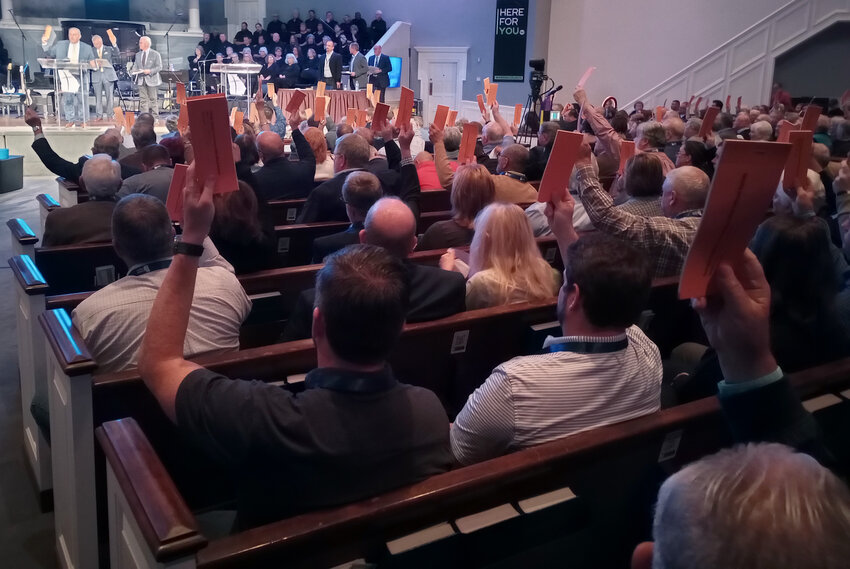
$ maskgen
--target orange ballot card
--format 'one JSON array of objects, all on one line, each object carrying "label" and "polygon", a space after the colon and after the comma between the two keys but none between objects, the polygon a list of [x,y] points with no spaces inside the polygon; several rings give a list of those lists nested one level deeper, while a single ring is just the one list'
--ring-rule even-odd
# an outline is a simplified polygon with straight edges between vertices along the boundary
[{"label": "orange ballot card", "polygon": [[374,89],[373,92],[371,100],[373,106],[375,106],[380,102],[381,90]]},{"label": "orange ballot card", "polygon": [[215,193],[224,193],[238,190],[238,183],[233,155],[233,149],[227,111],[227,101],[224,94],[216,94],[190,98],[187,102],[188,111],[196,168],[196,179],[200,182],[209,178],[215,178]]},{"label": "orange ballot card", "polygon": [[759,142],[730,139],[724,143],[724,149],[711,185],[703,215],[693,243],[690,248],[680,280],[679,299],[702,297],[709,293],[708,285],[719,263],[724,262],[734,263],[739,260],[759,224],[763,221],[778,185],[781,173],[792,145],[767,142]]},{"label": "orange ballot card", "polygon": [[244,113],[237,110],[234,117],[234,122],[233,126],[237,134],[242,134],[244,131]]},{"label": "orange ballot card", "polygon": [[[249,117],[249,121],[253,124],[251,125],[256,125],[259,121],[259,114],[257,108],[257,104],[250,104]],[[181,107],[181,114],[178,118],[178,131],[179,129],[180,122],[180,118],[184,113]]]},{"label": "orange ballot card", "polygon": [[366,127],[368,120],[367,111],[364,109],[358,109],[356,117],[356,120],[358,127]]},{"label": "orange ballot card", "polygon": [[490,89],[491,84],[490,79],[489,77],[485,77],[483,81],[484,93],[486,97]]},{"label": "orange ballot card", "polygon": [[482,115],[486,113],[486,108],[483,96],[480,94],[478,94],[477,97],[478,106]]},{"label": "orange ballot card", "polygon": [[740,95],[737,99],[737,104],[736,109],[739,113],[742,105],[742,98]]},{"label": "orange ballot card", "polygon": [[316,95],[317,97],[325,95],[326,85],[323,81],[319,81],[316,87]]},{"label": "orange ballot card", "polygon": [[126,126],[126,118],[124,112],[119,105],[113,108],[116,123]]},{"label": "orange ballot card", "polygon": [[777,138],[777,142],[789,142],[790,138],[790,132],[797,130],[796,125],[784,119],[778,122],[779,132]]},{"label": "orange ballot card", "polygon": [[812,151],[813,135],[812,131],[793,130],[789,134],[789,141],[791,145],[791,150],[786,161],[783,174],[783,188],[787,190],[792,190],[804,184]]},{"label": "orange ballot card", "polygon": [[278,104],[277,100],[277,96],[274,84],[272,83],[267,83],[267,94],[274,106]]},{"label": "orange ballot card", "polygon": [[498,83],[491,83],[489,88],[486,94],[486,99],[488,107],[494,104],[497,100],[498,87]]},{"label": "orange ballot card", "polygon": [[800,130],[814,132],[816,128],[818,119],[822,112],[822,107],[815,105],[808,105],[806,108],[802,123]]},{"label": "orange ballot card", "polygon": [[238,109],[237,107],[233,107],[231,110],[230,117],[230,126],[234,127],[235,129],[236,120]]},{"label": "orange ballot card", "polygon": [[697,98],[694,108],[694,114],[698,114],[698,110],[702,101],[703,97],[701,96]]},{"label": "orange ballot card", "polygon": [[597,67],[590,66],[585,72],[580,79],[577,85],[579,89],[583,89],[591,75],[596,68]]},{"label": "orange ballot card", "polygon": [[463,165],[471,162],[475,162],[475,148],[477,139],[479,134],[477,126],[467,122],[463,130],[461,143],[458,154],[458,164]]},{"label": "orange ballot card", "polygon": [[112,29],[111,28],[107,28],[106,32],[112,44],[113,43],[117,43],[117,39]]},{"label": "orange ballot card", "polygon": [[134,113],[130,112],[125,114],[127,132],[129,132],[135,124],[136,116]]},{"label": "orange ballot card", "polygon": [[519,103],[517,103],[514,108],[514,116],[513,125],[518,127],[521,123],[522,117],[523,105]]},{"label": "orange ballot card", "polygon": [[293,91],[293,93],[285,109],[287,113],[291,113],[297,111],[306,99],[306,93],[300,90]]},{"label": "orange ballot card", "polygon": [[372,100],[373,96],[374,85],[371,83],[367,83],[366,89],[366,93],[367,99]]},{"label": "orange ballot card", "polygon": [[725,103],[725,108],[726,112],[731,112],[731,95],[727,95]]},{"label": "orange ballot card", "polygon": [[349,108],[346,112],[346,124],[351,125],[353,128],[356,124],[356,119],[357,109],[353,108]]},{"label": "orange ballot card", "polygon": [[447,121],[446,122],[447,126],[454,126],[455,124],[458,111],[454,110],[450,110],[447,117]]},{"label": "orange ballot card", "polygon": [[581,133],[559,130],[556,135],[555,141],[540,184],[538,195],[538,202],[548,202],[565,194],[583,137]]},{"label": "orange ballot card", "polygon": [[187,97],[186,93],[185,84],[179,81],[176,85],[176,101],[179,106],[185,104]]},{"label": "orange ballot card", "polygon": [[692,105],[695,98],[695,95],[692,95],[689,100],[688,103],[689,108]]},{"label": "orange ballot card", "polygon": [[168,192],[166,204],[170,219],[176,222],[182,222],[183,214],[183,191],[185,183],[188,165],[184,164],[174,164],[173,173]]},{"label": "orange ballot card", "polygon": [[618,171],[618,175],[622,175],[624,171],[626,164],[630,158],[634,156],[635,152],[635,143],[632,141],[627,141],[623,140],[620,144],[620,161]]},{"label": "orange ballot card", "polygon": [[707,137],[713,130],[715,120],[717,117],[720,110],[716,107],[712,106],[707,109],[702,121],[702,125],[698,134],[700,138]]},{"label": "orange ballot card", "polygon": [[449,111],[450,110],[448,106],[438,105],[436,111],[434,121],[433,123],[437,129],[442,131],[445,127]]},{"label": "orange ballot card", "polygon": [[401,95],[399,103],[398,113],[396,117],[394,125],[398,127],[403,124],[409,124],[412,113],[414,102],[414,94],[412,90],[406,87],[401,87]]},{"label": "orange ballot card", "polygon": [[189,125],[188,110],[184,104],[179,111],[177,125],[178,132],[182,135],[184,135]]},{"label": "orange ballot card", "polygon": [[382,103],[377,103],[373,116],[372,123],[372,129],[376,131],[383,130],[386,124],[387,120],[388,113],[390,109],[389,105]]},{"label": "orange ballot card", "polygon": [[655,119],[658,123],[663,121],[664,114],[666,113],[666,107],[662,106],[657,106],[655,109]]},{"label": "orange ballot card", "polygon": [[326,110],[328,105],[329,99],[328,95],[321,97],[316,97],[314,115],[315,120],[320,122],[326,118]]}]

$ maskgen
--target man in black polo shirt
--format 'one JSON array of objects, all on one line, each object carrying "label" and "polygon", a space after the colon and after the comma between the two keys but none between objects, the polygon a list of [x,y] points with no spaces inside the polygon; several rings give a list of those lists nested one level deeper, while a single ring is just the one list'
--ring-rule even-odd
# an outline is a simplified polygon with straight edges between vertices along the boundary
[{"label": "man in black polo shirt", "polygon": [[240,528],[260,525],[311,509],[329,507],[364,498],[446,471],[451,463],[448,417],[437,397],[429,390],[398,383],[385,360],[398,339],[404,322],[409,286],[402,263],[380,247],[359,244],[330,256],[317,276],[313,328],[318,365],[305,379],[306,390],[296,396],[284,389],[261,382],[232,380],[182,358],[201,246],[214,216],[213,184],[208,182],[202,190],[194,185],[194,167],[190,167],[185,195],[183,236],[152,308],[139,361],[141,376],[163,409],[187,437],[234,468],[239,476],[238,511]]}]

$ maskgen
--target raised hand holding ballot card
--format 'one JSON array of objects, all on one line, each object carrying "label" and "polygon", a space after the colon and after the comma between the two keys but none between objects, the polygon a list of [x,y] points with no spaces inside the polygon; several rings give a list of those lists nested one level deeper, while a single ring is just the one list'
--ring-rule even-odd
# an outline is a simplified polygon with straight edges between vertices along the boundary
[{"label": "raised hand holding ballot card", "polygon": [[178,222],[182,222],[183,214],[183,192],[188,168],[188,164],[175,164],[173,170],[172,178],[168,190],[166,205],[171,221]]},{"label": "raised hand holding ballot card", "polygon": [[629,159],[635,155],[635,145],[634,141],[627,141],[623,140],[625,141],[621,141],[620,148],[620,161],[618,171],[618,175],[622,175],[624,171],[626,165]]},{"label": "raised hand holding ballot card", "polygon": [[703,215],[694,240],[689,250],[680,280],[679,299],[703,297],[710,293],[709,284],[718,265],[724,261],[734,266],[740,258],[770,206],[791,147],[789,144],[729,139],[725,141],[722,154],[710,189]]},{"label": "raised hand holding ballot card", "polygon": [[372,128],[376,131],[381,131],[385,127],[390,107],[384,103],[377,103],[372,120]]},{"label": "raised hand holding ballot card", "polygon": [[717,107],[711,106],[706,110],[698,136],[701,138],[706,138],[713,131],[714,123],[720,111]]},{"label": "raised hand holding ballot card", "polygon": [[285,109],[288,115],[298,110],[304,102],[306,98],[306,94],[302,90],[297,90],[293,92],[291,97]]},{"label": "raised hand holding ballot card", "polygon": [[399,104],[398,112],[394,124],[398,129],[401,125],[409,123],[412,113],[414,101],[414,94],[412,90],[406,87],[401,87],[401,94]]},{"label": "raised hand holding ballot card", "polygon": [[542,178],[540,184],[538,195],[538,202],[551,202],[555,197],[559,199],[567,190],[569,179],[578,156],[579,149],[583,141],[583,137],[581,133],[559,130],[556,135],[554,144]]},{"label": "raised hand holding ballot card", "polygon": [[215,179],[215,193],[224,193],[238,190],[238,182],[233,154],[233,145],[231,139],[227,100],[223,94],[194,97],[188,100],[187,105],[196,169],[196,180],[200,183],[209,178]]},{"label": "raised hand holding ballot card", "polygon": [[444,130],[449,111],[450,110],[448,106],[438,105],[436,111],[434,121],[433,123],[438,130]]},{"label": "raised hand holding ballot card", "polygon": [[463,165],[469,163],[474,163],[476,159],[475,154],[475,149],[477,138],[479,134],[477,126],[473,125],[473,123],[468,123],[463,130],[461,143],[458,154],[458,164]]}]

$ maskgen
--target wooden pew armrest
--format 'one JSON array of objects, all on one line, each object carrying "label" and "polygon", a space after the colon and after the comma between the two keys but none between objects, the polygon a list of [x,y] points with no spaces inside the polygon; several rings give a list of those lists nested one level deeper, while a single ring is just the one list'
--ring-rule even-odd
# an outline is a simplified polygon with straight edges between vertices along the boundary
[{"label": "wooden pew armrest", "polygon": [[37,194],[36,199],[39,204],[41,208],[46,210],[49,212],[62,206],[50,195],[48,194]]},{"label": "wooden pew armrest", "polygon": [[79,332],[73,325],[70,316],[65,310],[48,310],[38,316],[40,323],[55,357],[63,373],[69,376],[77,376],[92,372],[96,367],[96,363],[86,347],[84,341]]},{"label": "wooden pew armrest", "polygon": [[59,186],[61,186],[70,191],[78,191],[81,189],[79,185],[61,176],[56,178],[56,181]]},{"label": "wooden pew armrest", "polygon": [[21,287],[28,295],[34,295],[45,294],[49,288],[47,283],[29,255],[17,255],[7,260],[13,274]]},{"label": "wooden pew armrest", "polygon": [[83,301],[93,294],[92,290],[87,292],[72,293],[48,296],[46,299],[46,309],[50,310],[63,309],[70,312],[74,309]]},{"label": "wooden pew armrest", "polygon": [[113,472],[123,495],[126,499],[133,517],[141,530],[153,556],[160,562],[192,555],[207,544],[207,540],[200,532],[195,519],[150,443],[135,420],[131,418],[106,422],[96,429],[96,437]]},{"label": "wooden pew armrest", "polygon": [[19,218],[12,218],[7,221],[7,225],[12,233],[13,239],[17,240],[20,245],[33,245],[39,241],[34,232],[24,220]]}]

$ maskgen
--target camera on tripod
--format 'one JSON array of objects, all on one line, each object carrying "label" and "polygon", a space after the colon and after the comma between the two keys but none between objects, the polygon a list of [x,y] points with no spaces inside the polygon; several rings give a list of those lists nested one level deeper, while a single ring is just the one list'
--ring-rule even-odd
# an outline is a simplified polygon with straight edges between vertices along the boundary
[{"label": "camera on tripod", "polygon": [[541,89],[544,82],[550,78],[544,73],[545,65],[545,59],[539,59],[529,60],[529,65],[532,69],[532,70],[529,76],[529,84],[531,88],[532,99],[536,100],[540,98]]}]

